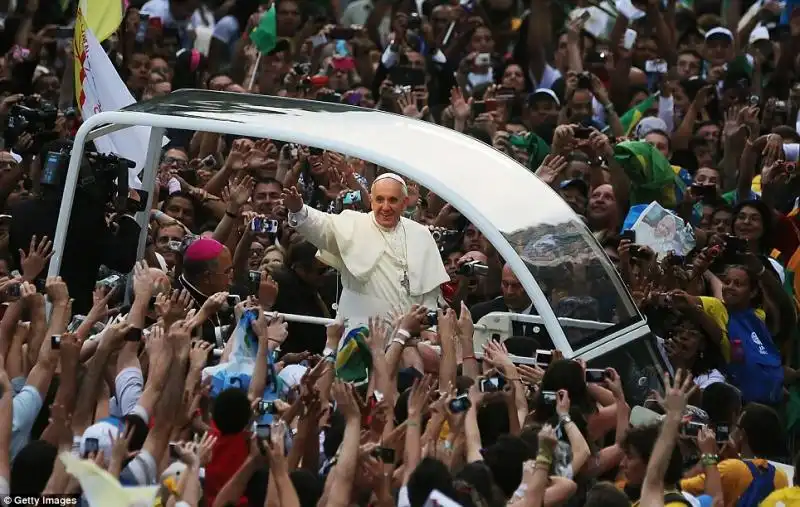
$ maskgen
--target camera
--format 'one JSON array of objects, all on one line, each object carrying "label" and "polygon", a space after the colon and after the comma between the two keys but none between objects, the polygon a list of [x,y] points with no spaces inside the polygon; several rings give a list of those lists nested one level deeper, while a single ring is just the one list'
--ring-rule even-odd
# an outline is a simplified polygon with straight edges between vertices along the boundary
[{"label": "camera", "polygon": [[258,404],[256,410],[259,415],[271,414],[275,414],[275,406],[274,402],[262,400]]},{"label": "camera", "polygon": [[306,76],[310,74],[311,68],[311,64],[307,62],[305,63],[298,63],[294,65],[293,70],[298,76]]},{"label": "camera", "polygon": [[6,147],[13,147],[22,135],[26,133],[33,135],[34,141],[32,146],[27,149],[28,153],[35,153],[39,151],[44,143],[57,139],[57,134],[54,130],[58,114],[58,108],[52,104],[39,98],[30,96],[24,98],[20,103],[13,105],[10,109],[7,117],[6,128],[4,135]]},{"label": "camera", "polygon": [[472,405],[471,402],[466,394],[453,398],[448,404],[448,408],[450,412],[455,414],[467,411]]},{"label": "camera", "polygon": [[361,195],[360,191],[352,191],[346,193],[343,198],[342,203],[345,205],[351,205],[362,202]]},{"label": "camera", "polygon": [[506,382],[504,378],[500,376],[494,376],[486,378],[480,380],[479,387],[480,391],[484,393],[488,393],[502,391],[506,384]]},{"label": "camera", "polygon": [[438,243],[444,240],[450,239],[450,238],[459,234],[458,231],[446,229],[435,228],[430,231],[434,240]]},{"label": "camera", "polygon": [[383,463],[390,464],[394,464],[396,455],[394,448],[386,447],[379,446],[374,449],[371,453],[372,456],[379,459]]},{"label": "camera", "polygon": [[488,273],[488,266],[485,265],[477,261],[469,261],[459,266],[456,272],[457,275],[461,275],[469,277],[476,276],[486,276]]},{"label": "camera", "polygon": [[248,273],[248,283],[249,293],[252,295],[258,295],[259,289],[261,284],[262,274],[260,271],[250,270]]},{"label": "camera", "polygon": [[[95,202],[103,205],[112,201],[117,212],[140,211],[146,205],[147,197],[141,195],[138,203],[129,203],[128,170],[136,166],[135,162],[112,154],[103,154],[86,151],[82,159],[78,177],[77,188]],[[57,191],[61,191],[65,184],[72,152],[72,143],[60,144],[60,150],[56,145],[49,149],[43,157],[42,172],[40,183],[44,186]],[[138,190],[138,194],[146,194],[146,191]]]},{"label": "camera", "polygon": [[251,230],[256,233],[265,234],[276,234],[278,231],[279,224],[277,220],[273,219],[268,219],[264,217],[259,216],[252,218],[251,226]]},{"label": "camera", "polygon": [[557,393],[554,391],[542,391],[541,394],[543,400],[545,404],[549,405],[553,405],[556,404],[557,400]]},{"label": "camera", "polygon": [[436,310],[431,310],[433,311],[429,311],[426,315],[426,324],[429,326],[436,326],[438,323],[438,314]]},{"label": "camera", "polygon": [[585,381],[588,383],[602,383],[607,376],[605,370],[599,369],[588,369],[588,367],[585,371]]},{"label": "camera", "polygon": [[579,89],[592,89],[592,77],[591,73],[587,71],[582,71],[578,76],[578,83],[577,85]]}]

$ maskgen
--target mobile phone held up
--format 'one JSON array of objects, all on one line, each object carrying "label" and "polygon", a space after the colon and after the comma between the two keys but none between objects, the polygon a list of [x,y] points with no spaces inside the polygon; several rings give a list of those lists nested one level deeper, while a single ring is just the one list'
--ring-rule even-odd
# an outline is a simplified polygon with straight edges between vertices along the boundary
[{"label": "mobile phone held up", "polygon": [[550,350],[543,350],[539,349],[541,350],[536,350],[535,357],[535,365],[544,370],[548,368],[551,363],[553,359],[553,352]]},{"label": "mobile phone held up", "polygon": [[398,86],[408,86],[413,87],[425,85],[425,70],[406,66],[395,66],[390,69],[389,78],[393,85]]},{"label": "mobile phone held up", "polygon": [[498,376],[489,377],[481,379],[479,383],[479,388],[481,392],[485,393],[489,393],[502,391],[506,384],[504,377],[498,375]]},{"label": "mobile phone held up", "polygon": [[606,371],[602,369],[588,369],[588,367],[585,371],[585,381],[588,383],[602,383],[607,377]]},{"label": "mobile phone held up", "polygon": [[396,456],[395,450],[392,448],[380,446],[373,449],[371,453],[372,456],[378,459],[383,463],[388,464],[392,464],[395,462]]},{"label": "mobile phone held up", "polygon": [[471,402],[466,394],[465,394],[452,399],[448,404],[448,408],[450,412],[455,414],[467,411],[472,406]]},{"label": "mobile phone held up", "polygon": [[258,234],[277,234],[279,225],[277,220],[273,219],[269,219],[265,217],[261,216],[257,216],[252,219],[251,224],[251,230]]}]

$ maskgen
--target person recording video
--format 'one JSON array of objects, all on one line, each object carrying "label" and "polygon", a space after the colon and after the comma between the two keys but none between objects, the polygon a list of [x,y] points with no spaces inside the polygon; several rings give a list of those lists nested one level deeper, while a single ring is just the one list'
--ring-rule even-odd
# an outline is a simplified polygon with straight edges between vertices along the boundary
[{"label": "person recording video", "polygon": [[[127,202],[127,169],[131,162],[113,156],[91,155],[85,154],[74,198],[62,261],[60,275],[69,286],[71,295],[74,299],[73,313],[86,313],[92,307],[92,294],[100,265],[105,265],[118,272],[130,272],[135,262],[140,228],[133,216],[133,211],[126,202],[112,213],[108,211],[114,197],[123,191]],[[54,238],[59,215],[72,145],[72,141],[55,141],[44,145],[40,153],[41,192],[38,198],[21,202],[12,208],[9,247],[15,262],[19,262],[19,250],[27,248],[33,235]],[[118,188],[115,178],[124,189]]]}]

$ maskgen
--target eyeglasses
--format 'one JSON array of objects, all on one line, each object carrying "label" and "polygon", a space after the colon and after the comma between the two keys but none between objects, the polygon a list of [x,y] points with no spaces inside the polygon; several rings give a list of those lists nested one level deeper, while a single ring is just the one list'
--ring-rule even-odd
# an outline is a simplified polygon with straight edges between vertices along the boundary
[{"label": "eyeglasses", "polygon": [[187,161],[183,159],[172,157],[164,157],[162,161],[162,163],[166,165],[185,166],[189,163]]}]

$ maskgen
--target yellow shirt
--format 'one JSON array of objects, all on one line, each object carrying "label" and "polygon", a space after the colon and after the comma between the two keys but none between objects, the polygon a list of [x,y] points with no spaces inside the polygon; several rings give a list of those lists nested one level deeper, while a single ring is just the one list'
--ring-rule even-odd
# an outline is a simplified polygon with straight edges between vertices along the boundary
[{"label": "yellow shirt", "polygon": [[[722,331],[722,339],[720,345],[721,352],[726,362],[730,362],[730,345],[727,328],[728,326],[729,315],[723,302],[717,298],[701,296],[700,299],[702,303],[704,312],[719,326]],[[756,309],[755,313],[758,318],[764,321],[766,317],[765,313],[763,309]]]},{"label": "yellow shirt", "polygon": [[[747,489],[752,481],[753,477],[744,461],[737,459],[728,459],[720,462],[718,468],[721,478],[725,507],[734,507],[739,498]],[[681,489],[695,495],[703,494],[705,490],[705,474],[701,474],[681,481]],[[788,478],[782,470],[776,467],[774,481],[775,490],[788,487]],[[762,459],[753,459],[752,461],[758,468],[766,468],[768,463]]]},{"label": "yellow shirt", "polygon": [[775,491],[764,500],[761,502],[760,507],[795,507],[800,506],[800,487],[795,486],[793,487],[780,489]]}]

